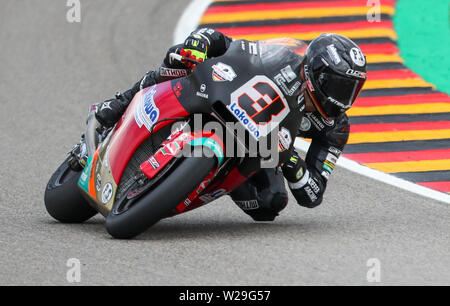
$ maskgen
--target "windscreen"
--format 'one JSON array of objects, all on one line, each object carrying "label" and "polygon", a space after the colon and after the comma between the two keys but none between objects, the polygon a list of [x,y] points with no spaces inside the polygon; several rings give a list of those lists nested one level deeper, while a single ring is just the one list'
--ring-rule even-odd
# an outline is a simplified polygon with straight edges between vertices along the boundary
[{"label": "windscreen", "polygon": [[260,52],[262,61],[265,67],[270,67],[279,63],[281,57],[287,62],[294,62],[299,59],[295,55],[295,54],[303,56],[307,48],[307,44],[300,40],[292,38],[277,38],[273,39],[265,40],[259,42]]}]

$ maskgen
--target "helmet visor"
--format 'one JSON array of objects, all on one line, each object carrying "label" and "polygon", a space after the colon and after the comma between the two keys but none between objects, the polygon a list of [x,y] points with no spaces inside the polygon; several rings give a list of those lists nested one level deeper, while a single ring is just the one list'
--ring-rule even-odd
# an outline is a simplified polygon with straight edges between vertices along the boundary
[{"label": "helmet visor", "polygon": [[331,73],[327,73],[326,68],[325,71],[315,75],[315,82],[318,86],[318,89],[322,91],[326,96],[330,97],[335,100],[342,104],[342,108],[350,108],[350,107],[358,95],[361,88],[360,81],[355,79],[347,78]]},{"label": "helmet visor", "polygon": [[345,111],[350,108],[360,92],[365,81],[365,78],[358,78],[352,75],[342,75],[331,69],[329,64],[323,59],[319,57],[313,59],[312,68],[312,76],[313,74],[312,82],[314,87],[327,102],[323,101],[321,106],[328,116],[336,116],[340,113]]}]

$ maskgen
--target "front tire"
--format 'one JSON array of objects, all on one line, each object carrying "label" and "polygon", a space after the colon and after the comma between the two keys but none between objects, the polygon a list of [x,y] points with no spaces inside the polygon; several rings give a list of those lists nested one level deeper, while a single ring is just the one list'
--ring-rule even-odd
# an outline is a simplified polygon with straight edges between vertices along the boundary
[{"label": "front tire", "polygon": [[47,212],[56,220],[63,223],[82,223],[97,214],[97,211],[90,206],[82,195],[78,187],[78,181],[82,172],[72,170],[69,165],[69,158],[67,158],[50,178],[45,191],[44,201]]},{"label": "front tire", "polygon": [[[127,210],[121,213],[116,213],[114,207],[107,217],[106,222],[106,228],[110,235],[118,239],[130,239],[140,234],[169,214],[171,210],[188,197],[189,194],[197,188],[206,177],[214,168],[216,164],[216,158],[199,155],[203,157],[186,157],[160,184]],[[195,152],[203,149],[200,147],[195,147],[193,156],[198,156]]]}]

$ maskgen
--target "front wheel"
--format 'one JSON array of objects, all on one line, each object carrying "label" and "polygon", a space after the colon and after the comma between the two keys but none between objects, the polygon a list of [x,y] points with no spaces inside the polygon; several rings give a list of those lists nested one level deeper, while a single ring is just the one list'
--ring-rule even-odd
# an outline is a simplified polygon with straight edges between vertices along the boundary
[{"label": "front wheel", "polygon": [[170,175],[166,178],[153,190],[141,198],[132,206],[126,211],[119,213],[114,207],[107,217],[106,222],[106,227],[109,234],[115,238],[122,239],[129,239],[134,237],[143,232],[163,218],[169,215],[170,211],[187,198],[191,192],[195,190],[215,167],[216,163],[215,157],[206,157],[202,155],[197,155],[195,151],[203,149],[200,147],[195,147],[193,156],[202,156],[200,157],[186,157],[173,171]]},{"label": "front wheel", "polygon": [[50,178],[45,191],[44,201],[47,212],[55,219],[63,223],[82,223],[97,214],[97,211],[90,206],[82,195],[78,187],[78,180],[82,172],[72,170],[69,163],[70,158],[67,158]]}]

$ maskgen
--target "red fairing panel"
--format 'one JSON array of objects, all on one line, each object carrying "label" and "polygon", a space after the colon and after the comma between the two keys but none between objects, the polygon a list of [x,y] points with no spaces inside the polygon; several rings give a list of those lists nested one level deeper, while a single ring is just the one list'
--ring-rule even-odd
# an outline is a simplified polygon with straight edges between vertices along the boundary
[{"label": "red fairing panel", "polygon": [[[116,131],[112,137],[109,152],[109,161],[115,182],[118,184],[125,168],[128,162],[133,154],[144,140],[150,136],[150,130],[153,124],[161,120],[176,117],[184,117],[190,115],[179,102],[172,90],[170,82],[166,82],[144,89],[136,94],[116,128]],[[166,121],[155,126],[153,133],[167,125],[172,123],[172,121]]]}]

